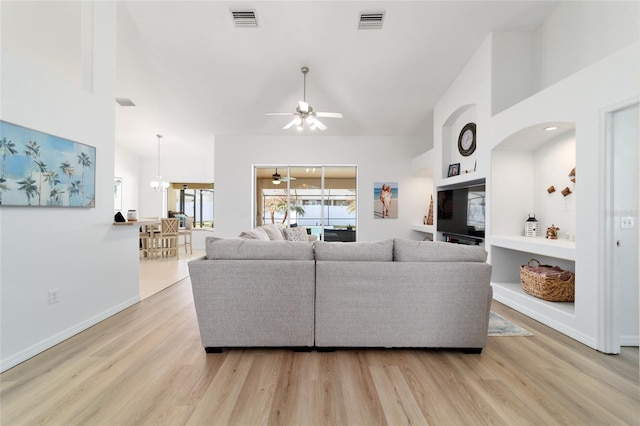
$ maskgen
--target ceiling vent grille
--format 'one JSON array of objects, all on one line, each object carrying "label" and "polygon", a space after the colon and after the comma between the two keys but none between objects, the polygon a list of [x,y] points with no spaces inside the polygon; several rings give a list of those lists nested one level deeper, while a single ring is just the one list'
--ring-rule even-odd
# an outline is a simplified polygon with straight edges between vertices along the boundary
[{"label": "ceiling vent grille", "polygon": [[381,29],[383,23],[385,12],[361,12],[359,22],[358,29]]},{"label": "ceiling vent grille", "polygon": [[131,107],[135,106],[135,104],[131,99],[127,98],[116,98],[116,101],[120,106],[125,107]]},{"label": "ceiling vent grille", "polygon": [[258,27],[255,11],[247,10],[232,10],[231,12],[235,27]]}]

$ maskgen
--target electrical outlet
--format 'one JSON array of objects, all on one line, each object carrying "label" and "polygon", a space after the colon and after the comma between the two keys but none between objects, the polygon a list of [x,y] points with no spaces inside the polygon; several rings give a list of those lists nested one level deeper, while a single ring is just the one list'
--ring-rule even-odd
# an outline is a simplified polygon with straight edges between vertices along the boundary
[{"label": "electrical outlet", "polygon": [[633,229],[634,227],[634,217],[622,217],[621,220],[621,229]]},{"label": "electrical outlet", "polygon": [[49,291],[49,304],[54,304],[59,302],[59,289],[53,289]]}]

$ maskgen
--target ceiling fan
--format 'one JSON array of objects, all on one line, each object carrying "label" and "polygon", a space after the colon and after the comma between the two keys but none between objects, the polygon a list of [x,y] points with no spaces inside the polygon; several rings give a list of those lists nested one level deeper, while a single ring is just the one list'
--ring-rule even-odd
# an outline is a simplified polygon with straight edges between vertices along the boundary
[{"label": "ceiling fan", "polygon": [[309,71],[309,68],[305,66],[300,69],[303,74],[303,100],[298,103],[295,112],[289,113],[267,113],[268,116],[291,115],[295,116],[292,121],[291,121],[282,128],[285,130],[290,128],[295,125],[298,130],[303,130],[305,122],[309,128],[313,130],[317,128],[323,131],[327,129],[327,126],[322,123],[317,117],[328,118],[341,118],[343,117],[341,113],[333,112],[316,112],[306,101],[306,75]]},{"label": "ceiling fan", "polygon": [[281,176],[278,172],[277,168],[276,167],[275,172],[272,176],[272,182],[274,185],[278,185],[282,182],[292,181],[296,180],[296,178],[291,176],[289,177],[281,177]]}]

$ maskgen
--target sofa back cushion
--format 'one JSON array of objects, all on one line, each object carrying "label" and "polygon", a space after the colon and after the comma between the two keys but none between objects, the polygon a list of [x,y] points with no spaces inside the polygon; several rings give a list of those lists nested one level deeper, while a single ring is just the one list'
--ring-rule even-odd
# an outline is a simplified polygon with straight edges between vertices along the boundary
[{"label": "sofa back cushion", "polygon": [[311,243],[305,243],[285,241],[267,241],[237,238],[227,239],[216,239],[209,236],[206,240],[206,253],[207,259],[214,260],[314,260],[313,247]]},{"label": "sofa back cushion", "polygon": [[284,240],[283,231],[285,227],[284,225],[280,224],[267,224],[269,225],[264,225],[259,228],[263,229],[266,232],[270,240]]},{"label": "sofa back cushion", "polygon": [[247,230],[240,233],[239,237],[243,239],[249,239],[249,240],[253,239],[258,240],[268,241],[270,240],[269,236],[265,230],[261,228],[254,228],[256,229]]},{"label": "sofa back cushion", "polygon": [[393,261],[393,240],[389,239],[375,242],[334,242],[316,241],[314,244],[315,257],[316,261]]},{"label": "sofa back cushion", "polygon": [[393,239],[393,256],[395,261],[406,262],[486,262],[487,256],[487,252],[482,248],[478,246],[471,246],[434,241],[417,241],[401,239]]}]

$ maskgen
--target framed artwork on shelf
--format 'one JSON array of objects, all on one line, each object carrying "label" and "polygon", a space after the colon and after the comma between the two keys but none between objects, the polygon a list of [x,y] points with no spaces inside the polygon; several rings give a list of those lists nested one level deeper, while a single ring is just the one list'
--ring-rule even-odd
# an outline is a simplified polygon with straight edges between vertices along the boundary
[{"label": "framed artwork on shelf", "polygon": [[94,147],[3,121],[0,121],[0,151],[2,158],[0,173],[0,206],[49,207],[73,207],[90,208],[95,207],[95,178],[96,148]]},{"label": "framed artwork on shelf", "polygon": [[458,176],[460,173],[460,163],[454,163],[449,165],[447,177],[449,177]]}]

